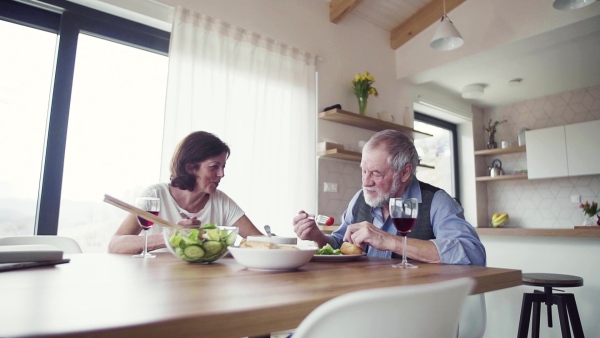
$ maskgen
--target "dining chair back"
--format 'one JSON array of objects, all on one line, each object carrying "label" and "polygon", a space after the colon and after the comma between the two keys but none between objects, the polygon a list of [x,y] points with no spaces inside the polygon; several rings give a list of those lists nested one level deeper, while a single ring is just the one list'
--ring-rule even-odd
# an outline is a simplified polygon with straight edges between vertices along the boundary
[{"label": "dining chair back", "polygon": [[18,236],[0,237],[0,245],[16,245],[39,244],[46,244],[54,246],[62,250],[65,254],[80,253],[82,252],[80,245],[73,239],[69,237],[49,235],[37,235],[33,236]]},{"label": "dining chair back", "polygon": [[487,316],[485,296],[483,293],[476,295],[471,295],[466,298],[460,317],[458,331],[458,338],[482,338],[486,330],[487,322]]},{"label": "dining chair back", "polygon": [[461,311],[464,301],[476,282],[470,278],[461,278],[453,280],[422,285],[389,287],[352,292],[332,299],[313,310],[301,323],[293,334],[293,338],[313,338],[338,337],[353,338],[376,337],[422,337],[455,338]]}]

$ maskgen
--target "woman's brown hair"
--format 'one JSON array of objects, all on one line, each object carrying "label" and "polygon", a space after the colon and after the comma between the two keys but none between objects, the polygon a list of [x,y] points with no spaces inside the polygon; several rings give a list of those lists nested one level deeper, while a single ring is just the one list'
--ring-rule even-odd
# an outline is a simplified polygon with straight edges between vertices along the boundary
[{"label": "woman's brown hair", "polygon": [[230,148],[216,136],[210,133],[202,131],[198,131],[190,134],[179,143],[173,156],[171,166],[171,186],[184,190],[193,191],[196,181],[196,177],[193,173],[194,170],[199,168],[199,164],[209,158],[217,156],[226,153],[228,158],[230,154]]}]

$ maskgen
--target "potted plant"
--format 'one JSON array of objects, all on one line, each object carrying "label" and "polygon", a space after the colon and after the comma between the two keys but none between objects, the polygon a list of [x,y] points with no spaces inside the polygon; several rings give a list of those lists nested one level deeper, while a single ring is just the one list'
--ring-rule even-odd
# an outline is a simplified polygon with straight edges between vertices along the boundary
[{"label": "potted plant", "polygon": [[583,225],[600,225],[600,216],[598,216],[598,213],[600,213],[597,202],[595,202],[589,203],[587,200],[585,203],[581,203],[579,207],[583,210],[584,214],[584,220]]},{"label": "potted plant", "polygon": [[491,118],[488,123],[488,126],[484,128],[488,133],[487,149],[492,149],[497,148],[497,144],[495,140],[495,135],[497,126],[503,123],[507,122],[507,120],[497,121],[497,120],[493,122]]},{"label": "potted plant", "polygon": [[367,104],[368,96],[371,95],[378,97],[378,92],[372,85],[375,81],[374,76],[369,73],[368,71],[363,74],[356,74],[354,79],[352,81],[354,92],[358,100],[359,106],[359,113],[363,116],[365,113]]}]

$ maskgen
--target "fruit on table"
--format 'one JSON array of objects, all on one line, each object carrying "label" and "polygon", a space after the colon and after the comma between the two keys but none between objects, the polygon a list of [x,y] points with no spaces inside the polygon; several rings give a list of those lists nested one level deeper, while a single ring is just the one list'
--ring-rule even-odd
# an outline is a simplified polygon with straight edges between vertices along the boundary
[{"label": "fruit on table", "polygon": [[499,227],[507,221],[509,217],[508,218],[508,213],[504,212],[505,213],[494,213],[492,217],[492,226],[495,227]]}]

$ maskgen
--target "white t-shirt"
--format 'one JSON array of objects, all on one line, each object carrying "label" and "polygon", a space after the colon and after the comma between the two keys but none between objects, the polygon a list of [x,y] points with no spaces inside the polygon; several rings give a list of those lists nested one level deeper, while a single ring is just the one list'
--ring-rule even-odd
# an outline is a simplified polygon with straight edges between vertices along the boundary
[{"label": "white t-shirt", "polygon": [[[245,214],[243,210],[230,198],[226,194],[219,190],[209,196],[207,203],[200,212],[194,213],[188,211],[179,206],[169,192],[169,185],[166,183],[159,183],[146,188],[140,196],[156,197],[160,198],[161,202],[159,217],[175,223],[182,219],[180,212],[183,212],[190,217],[196,216],[201,221],[201,225],[208,223],[221,226],[231,226]],[[156,233],[161,233],[163,227],[157,226],[153,226],[150,230],[149,234]]]}]

